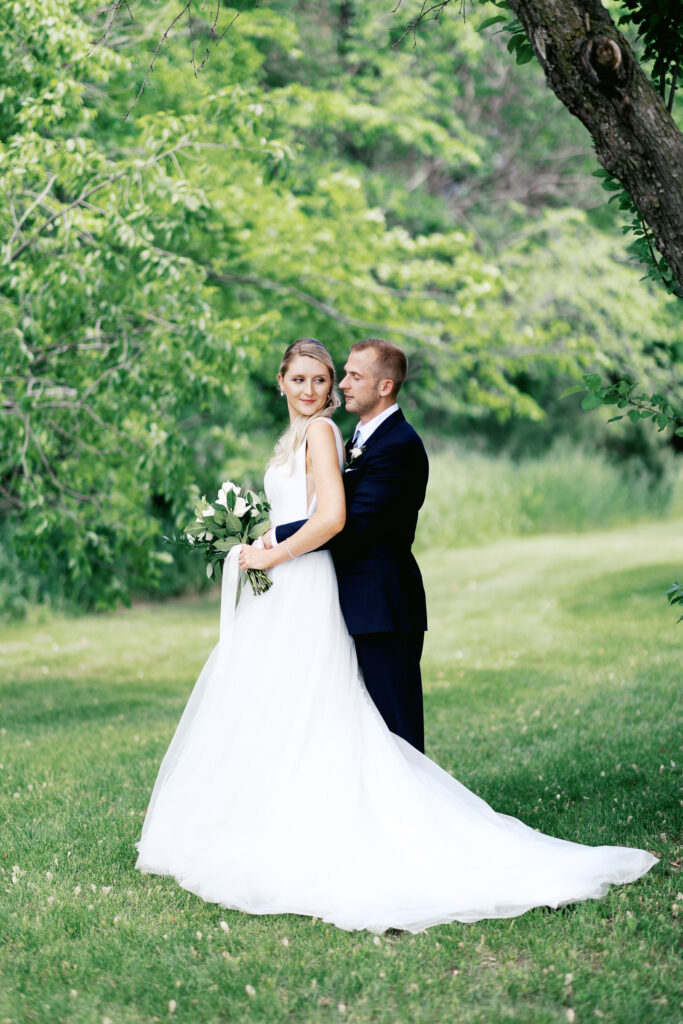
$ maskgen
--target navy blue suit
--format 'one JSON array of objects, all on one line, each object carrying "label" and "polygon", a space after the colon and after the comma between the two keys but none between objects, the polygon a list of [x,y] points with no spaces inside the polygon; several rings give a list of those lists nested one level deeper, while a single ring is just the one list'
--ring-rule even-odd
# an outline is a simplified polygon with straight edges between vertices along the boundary
[{"label": "navy blue suit", "polygon": [[[344,529],[329,542],[338,580],[340,604],[349,632],[353,636],[366,687],[389,728],[423,752],[424,736],[420,659],[427,622],[425,595],[421,575],[411,550],[419,510],[424,500],[428,476],[428,459],[422,442],[399,409],[380,424],[367,441],[363,453],[345,470],[346,522]],[[277,526],[277,541],[288,539],[304,522],[300,521]]]}]

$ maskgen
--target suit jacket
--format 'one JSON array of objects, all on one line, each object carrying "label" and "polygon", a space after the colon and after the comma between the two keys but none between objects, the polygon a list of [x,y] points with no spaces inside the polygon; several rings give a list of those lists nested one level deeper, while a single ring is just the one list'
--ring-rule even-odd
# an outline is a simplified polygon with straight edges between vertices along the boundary
[{"label": "suit jacket", "polygon": [[[384,632],[421,632],[427,628],[425,593],[419,568],[411,550],[419,511],[424,501],[428,475],[428,460],[422,441],[399,409],[376,428],[361,454],[345,471],[346,525],[327,545],[332,554],[338,579],[340,604],[349,632],[353,635]],[[285,540],[299,529],[304,520],[277,526],[277,540]]]}]

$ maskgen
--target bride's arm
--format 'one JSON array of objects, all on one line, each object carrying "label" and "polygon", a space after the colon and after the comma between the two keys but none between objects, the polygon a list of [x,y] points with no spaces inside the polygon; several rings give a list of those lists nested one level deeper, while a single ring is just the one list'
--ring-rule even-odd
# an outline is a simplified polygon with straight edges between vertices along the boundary
[{"label": "bride's arm", "polygon": [[240,553],[240,569],[266,569],[308,552],[318,549],[343,529],[346,514],[344,488],[338,458],[334,433],[329,424],[319,420],[311,423],[307,431],[307,441],[315,483],[317,498],[316,510],[300,529],[295,532],[288,540],[269,549],[256,548],[252,546],[242,546]]}]

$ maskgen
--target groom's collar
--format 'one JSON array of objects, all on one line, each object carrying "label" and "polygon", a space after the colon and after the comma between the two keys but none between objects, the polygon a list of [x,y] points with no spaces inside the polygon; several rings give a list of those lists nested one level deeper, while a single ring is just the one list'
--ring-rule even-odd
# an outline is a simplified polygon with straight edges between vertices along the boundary
[{"label": "groom's collar", "polygon": [[393,403],[392,405],[364,424],[359,423],[356,429],[359,434],[357,445],[360,446],[365,445],[370,438],[379,427],[390,417],[400,410],[397,403]]},{"label": "groom's collar", "polygon": [[387,433],[397,424],[406,420],[399,406],[391,411],[373,431],[364,446],[369,449],[373,446]]}]

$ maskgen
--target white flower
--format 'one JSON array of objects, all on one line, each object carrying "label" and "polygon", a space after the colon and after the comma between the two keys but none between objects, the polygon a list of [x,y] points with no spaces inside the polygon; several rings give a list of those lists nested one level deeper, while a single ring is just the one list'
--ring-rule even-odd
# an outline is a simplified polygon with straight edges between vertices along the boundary
[{"label": "white flower", "polygon": [[236,499],[235,504],[234,513],[238,518],[242,518],[246,513],[249,507],[247,501],[243,497],[239,496]]},{"label": "white flower", "polygon": [[215,510],[212,506],[210,506],[206,509],[202,510],[201,514],[204,519],[213,515]]},{"label": "white flower", "polygon": [[222,505],[227,508],[227,494],[232,491],[238,497],[241,493],[241,488],[237,485],[230,481],[224,481],[221,486],[218,493],[217,503]]},{"label": "white flower", "polygon": [[351,450],[350,455],[351,459],[358,459],[363,452],[363,447],[355,447]]}]

